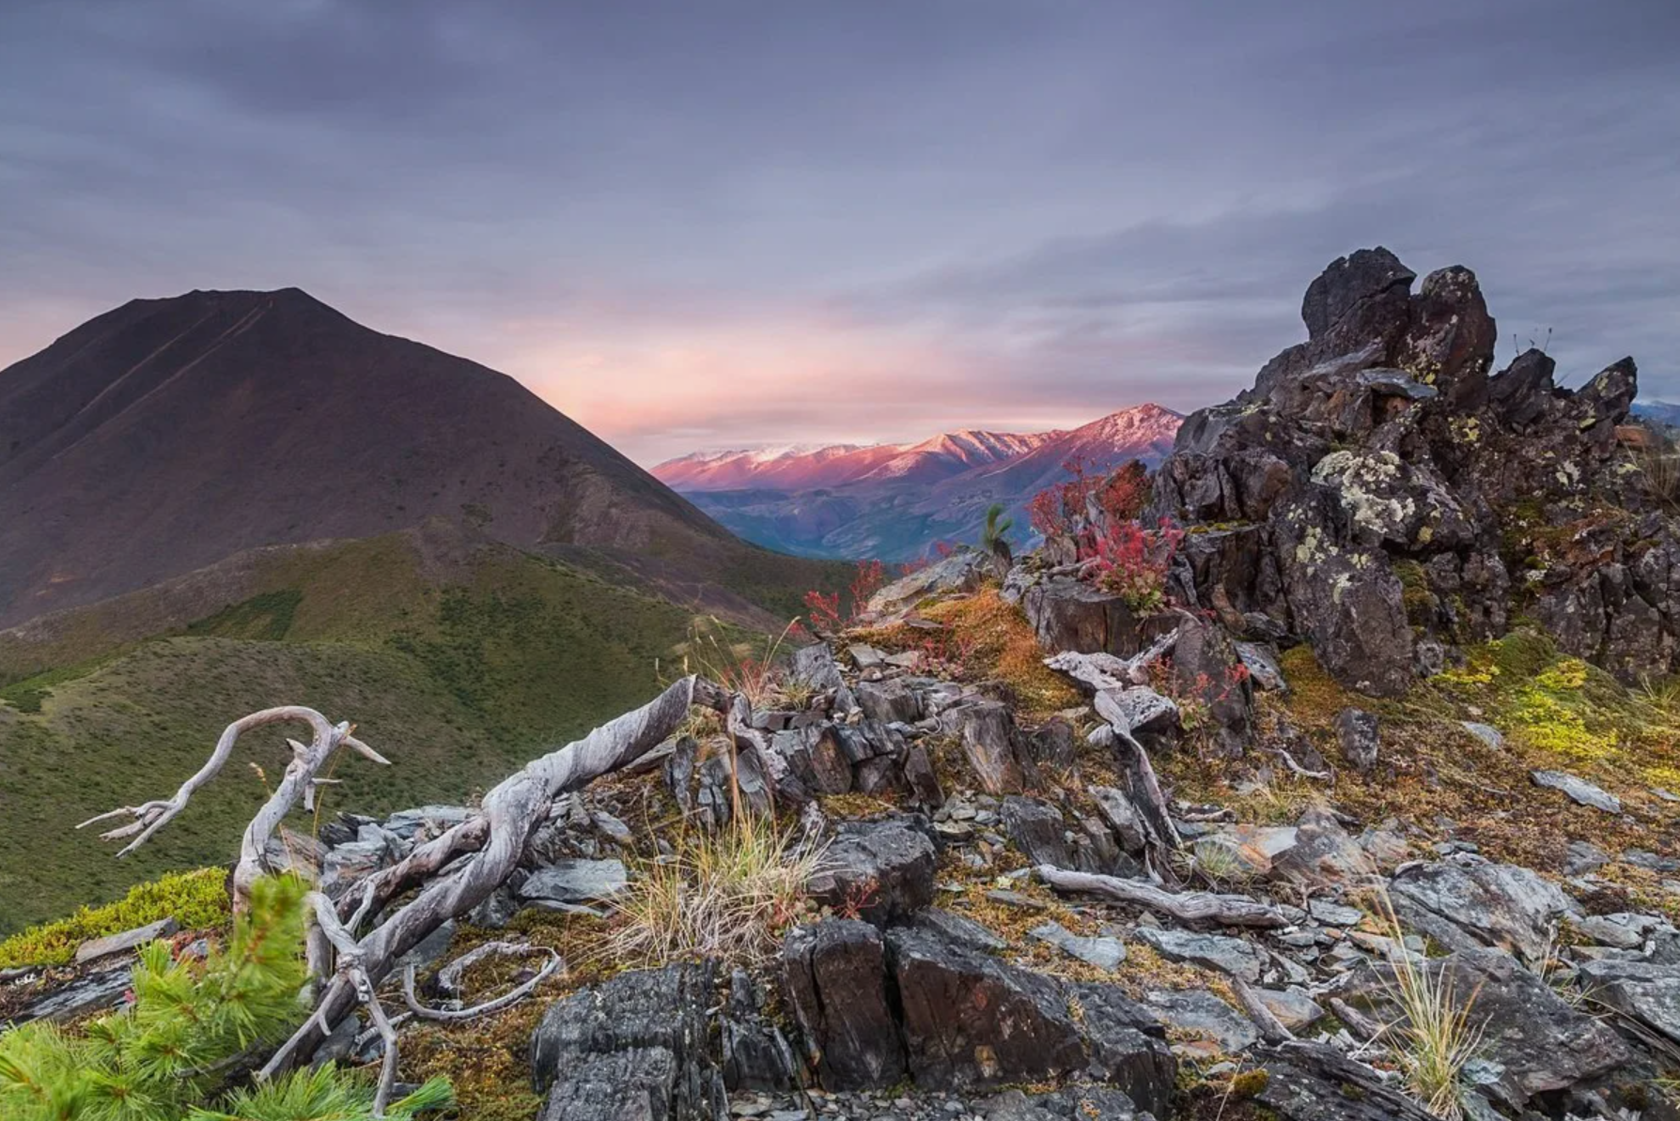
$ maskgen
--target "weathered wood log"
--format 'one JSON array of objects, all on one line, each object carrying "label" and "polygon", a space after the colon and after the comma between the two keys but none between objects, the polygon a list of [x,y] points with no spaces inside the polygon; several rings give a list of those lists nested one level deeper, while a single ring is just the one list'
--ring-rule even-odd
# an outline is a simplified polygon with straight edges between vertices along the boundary
[{"label": "weathered wood log", "polygon": [[499,996],[470,1007],[457,1009],[432,1009],[421,1004],[415,990],[416,971],[413,965],[405,967],[403,988],[405,1000],[411,1013],[418,1018],[441,1022],[461,1022],[509,1007],[533,991],[564,964],[560,955],[550,947],[493,940],[464,954],[438,972],[437,983],[439,988],[452,993],[459,992],[461,974],[467,967],[489,956],[507,956],[518,957],[547,955],[548,959],[532,977]]},{"label": "weathered wood log", "polygon": [[[360,970],[375,987],[389,974],[395,961],[450,919],[465,914],[496,890],[516,867],[530,835],[559,796],[629,764],[674,733],[698,697],[713,708],[729,704],[732,699],[715,685],[692,676],[680,680],[647,704],[592,731],[588,736],[535,760],[485,794],[479,815],[434,841],[426,862],[436,871],[452,856],[473,849],[454,871],[419,879],[420,893],[354,943]],[[357,978],[338,969],[320,998],[314,1013],[263,1070],[265,1078],[286,1069],[291,1061],[306,1060],[358,1001]],[[364,897],[356,909],[362,915],[378,913]],[[401,879],[415,883],[420,865],[412,865]]]},{"label": "weathered wood log", "polygon": [[1199,892],[1171,892],[1143,881],[1061,869],[1050,865],[1040,865],[1036,870],[1039,878],[1057,890],[1086,892],[1101,895],[1117,901],[1145,906],[1187,923],[1210,922],[1228,926],[1274,928],[1288,925],[1287,918],[1275,908],[1245,896]]},{"label": "weathered wood log", "polygon": [[1271,1044],[1279,1044],[1295,1039],[1293,1033],[1285,1026],[1247,983],[1239,977],[1232,976],[1227,979],[1234,994],[1265,1042]]},{"label": "weathered wood log", "polygon": [[281,780],[246,828],[241,843],[240,857],[231,879],[234,911],[245,911],[253,881],[269,870],[266,853],[269,841],[285,816],[301,802],[312,807],[318,772],[340,747],[347,747],[384,766],[388,761],[352,735],[353,725],[346,722],[332,725],[319,711],[301,706],[283,706],[252,713],[226,726],[207,762],[178,788],[173,797],[120,808],[80,823],[76,829],[128,815],[134,821],[101,834],[101,840],[115,840],[139,834],[116,855],[122,858],[140,847],[185,808],[193,794],[220,773],[242,733],[271,724],[297,722],[309,725],[314,735],[308,747],[288,739],[294,753]]},{"label": "weathered wood log", "polygon": [[1180,632],[1176,629],[1157,638],[1148,648],[1129,658],[1121,658],[1105,652],[1083,653],[1072,651],[1063,651],[1043,659],[1044,665],[1071,678],[1093,692],[1148,684],[1150,666],[1171,650],[1178,640]]}]

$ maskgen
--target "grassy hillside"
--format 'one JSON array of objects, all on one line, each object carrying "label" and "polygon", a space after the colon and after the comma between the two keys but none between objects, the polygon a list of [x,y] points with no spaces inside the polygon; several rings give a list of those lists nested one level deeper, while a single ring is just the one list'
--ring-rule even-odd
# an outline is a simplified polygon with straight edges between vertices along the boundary
[{"label": "grassy hillside", "polygon": [[281,703],[300,703],[358,724],[359,735],[393,761],[390,769],[347,758],[325,803],[371,813],[432,800],[463,800],[526,760],[645,700],[658,686],[656,663],[679,658],[692,621],[691,612],[578,567],[488,544],[437,551],[410,533],[330,546],[274,553],[243,575],[242,598],[146,640],[125,635],[122,619],[162,617],[152,600],[64,621],[27,639],[11,631],[0,644],[0,899],[0,934],[112,897],[159,872],[228,861],[264,787],[250,760],[276,775],[287,759],[281,728],[254,732],[218,779],[143,851],[119,863],[111,846],[72,826],[97,812],[167,795],[202,763],[223,726],[246,712]]}]

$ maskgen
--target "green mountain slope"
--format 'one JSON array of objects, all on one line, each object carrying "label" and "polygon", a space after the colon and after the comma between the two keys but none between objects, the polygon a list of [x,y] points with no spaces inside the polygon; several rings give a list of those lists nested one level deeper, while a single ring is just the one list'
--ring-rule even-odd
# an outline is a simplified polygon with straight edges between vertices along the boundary
[{"label": "green mountain slope", "polygon": [[[304,704],[359,725],[359,735],[393,761],[389,769],[347,758],[325,800],[371,813],[435,800],[458,801],[498,780],[520,763],[645,700],[682,652],[693,612],[583,565],[549,559],[436,527],[364,540],[270,550],[189,578],[0,633],[0,899],[0,934],[114,896],[161,871],[227,861],[264,790],[252,760],[276,777],[288,756],[280,729],[254,733],[215,782],[143,850],[124,861],[77,822],[108,809],[166,795],[203,763],[222,728],[240,714],[281,703]],[[800,577],[835,584],[843,572],[766,555],[766,568],[737,573],[754,598],[791,601]]]}]

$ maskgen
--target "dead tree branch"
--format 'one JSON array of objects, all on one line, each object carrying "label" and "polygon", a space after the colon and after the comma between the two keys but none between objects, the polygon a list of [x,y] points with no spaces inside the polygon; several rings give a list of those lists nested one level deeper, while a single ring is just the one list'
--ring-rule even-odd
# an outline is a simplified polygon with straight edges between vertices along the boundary
[{"label": "dead tree branch", "polygon": [[1141,880],[1128,880],[1104,875],[1072,871],[1041,864],[1036,871],[1041,880],[1062,891],[1080,891],[1102,895],[1121,902],[1140,905],[1165,913],[1187,923],[1212,922],[1228,926],[1271,928],[1289,925],[1286,917],[1277,909],[1242,895],[1229,895],[1195,891],[1178,893],[1167,891]]},{"label": "dead tree branch", "polygon": [[318,772],[342,745],[383,766],[389,762],[351,734],[354,726],[347,723],[332,724],[316,710],[300,706],[283,706],[251,713],[225,728],[211,755],[199,771],[185,781],[171,798],[120,808],[79,823],[78,829],[125,816],[133,818],[132,822],[103,833],[100,839],[113,840],[135,836],[117,855],[122,858],[140,847],[185,808],[193,794],[220,773],[241,734],[269,724],[297,722],[309,725],[314,735],[309,746],[288,739],[294,753],[279,784],[246,828],[242,839],[240,858],[233,875],[233,903],[236,911],[244,911],[253,882],[268,869],[265,854],[268,842],[288,812],[301,802],[312,806]]}]

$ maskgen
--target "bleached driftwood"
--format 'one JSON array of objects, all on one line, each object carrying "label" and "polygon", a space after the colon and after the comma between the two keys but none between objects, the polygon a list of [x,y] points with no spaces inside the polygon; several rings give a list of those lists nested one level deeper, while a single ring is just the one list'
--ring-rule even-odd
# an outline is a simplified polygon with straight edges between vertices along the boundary
[{"label": "bleached driftwood", "polygon": [[1128,792],[1150,834],[1148,844],[1160,849],[1175,850],[1181,847],[1182,843],[1147,752],[1130,732],[1110,723],[1089,737],[1094,744],[1111,748],[1116,754],[1127,783]]},{"label": "bleached driftwood", "polygon": [[1269,1044],[1281,1044],[1296,1038],[1261,999],[1254,989],[1239,977],[1231,976],[1228,981],[1233,993],[1260,1034],[1263,1041]]},{"label": "bleached driftwood", "polygon": [[1245,896],[1194,891],[1181,893],[1168,891],[1143,881],[1068,870],[1041,864],[1036,870],[1039,878],[1057,890],[1088,892],[1126,903],[1141,905],[1165,913],[1185,923],[1210,922],[1228,926],[1274,928],[1289,925],[1286,917],[1277,909]]},{"label": "bleached driftwood", "polygon": [[1148,668],[1173,649],[1179,637],[1178,628],[1157,638],[1148,648],[1129,658],[1121,658],[1106,652],[1082,653],[1071,651],[1060,652],[1043,659],[1044,665],[1071,678],[1093,692],[1148,684]]},{"label": "bleached driftwood", "polygon": [[[696,701],[721,710],[733,699],[712,683],[690,676],[676,682],[652,701],[597,728],[584,738],[534,761],[487,792],[477,815],[420,849],[396,869],[407,869],[373,895],[356,901],[356,917],[376,915],[381,908],[371,898],[394,898],[395,882],[421,886],[414,899],[382,919],[355,944],[359,968],[375,986],[389,974],[395,961],[450,919],[465,914],[495,891],[515,868],[532,831],[544,820],[554,800],[630,763],[674,733]],[[315,1012],[260,1072],[266,1078],[285,1070],[292,1061],[307,1059],[359,999],[355,976],[338,969],[320,997]],[[428,870],[422,877],[414,860],[426,849]],[[470,853],[456,868],[441,871],[453,856]]]},{"label": "bleached driftwood", "polygon": [[[674,733],[695,703],[728,713],[741,699],[694,675],[673,684],[650,702],[599,727],[583,738],[537,759],[490,790],[476,815],[419,847],[397,865],[372,877],[336,905],[318,892],[309,896],[315,919],[310,935],[309,958],[313,974],[326,983],[309,1018],[273,1055],[257,1076],[266,1079],[308,1058],[356,1003],[364,1004],[387,1049],[377,1105],[382,1112],[395,1076],[395,1029],[374,994],[398,958],[451,919],[468,912],[502,885],[517,865],[532,831],[545,819],[554,800],[636,760]],[[377,761],[387,762],[352,736],[349,723],[333,725],[313,709],[291,706],[256,712],[228,726],[209,761],[171,798],[111,812],[83,825],[126,815],[135,822],[104,835],[111,839],[140,834],[122,852],[132,852],[184,808],[193,793],[220,772],[240,734],[261,725],[302,720],[315,731],[310,747],[297,746],[282,782],[246,830],[234,887],[236,901],[248,897],[249,886],[264,870],[263,849],[282,817],[314,788],[316,773],[337,748],[346,745]],[[416,887],[419,894],[390,914],[383,913],[393,900]],[[376,924],[360,938],[355,932],[363,922],[378,918]],[[736,718],[750,726],[749,712]]]},{"label": "bleached driftwood", "polygon": [[169,798],[113,810],[78,824],[77,829],[125,816],[135,820],[100,835],[106,841],[138,835],[116,855],[120,858],[136,850],[185,808],[194,793],[220,773],[242,733],[271,724],[297,722],[309,725],[314,735],[308,746],[289,739],[293,754],[278,785],[244,830],[239,860],[234,870],[232,892],[235,912],[242,912],[248,903],[251,886],[268,868],[265,855],[268,843],[284,818],[299,802],[312,809],[315,787],[324,781],[316,775],[340,747],[347,747],[384,766],[388,761],[352,735],[353,725],[346,722],[332,724],[319,711],[301,706],[283,706],[255,712],[227,725],[207,762]]},{"label": "bleached driftwood", "polygon": [[533,991],[565,963],[557,951],[547,947],[493,940],[466,953],[439,971],[436,979],[438,987],[450,993],[459,993],[461,974],[467,967],[489,956],[505,956],[518,957],[547,955],[548,959],[532,977],[499,996],[471,1007],[456,1009],[432,1009],[421,1004],[415,991],[416,971],[412,964],[405,968],[403,985],[405,1001],[412,1014],[418,1018],[443,1022],[460,1022],[509,1007]]}]

